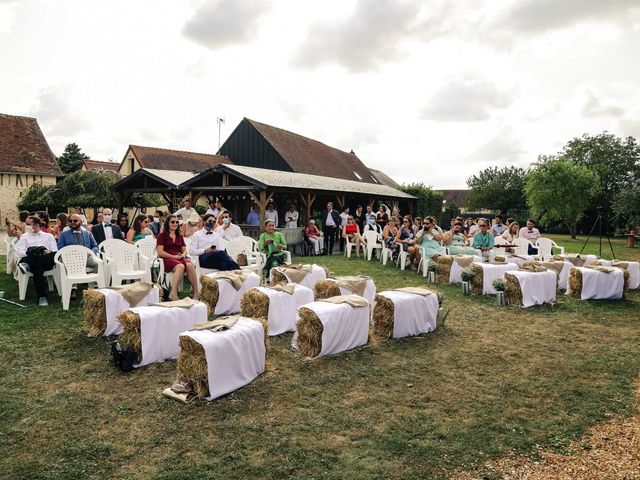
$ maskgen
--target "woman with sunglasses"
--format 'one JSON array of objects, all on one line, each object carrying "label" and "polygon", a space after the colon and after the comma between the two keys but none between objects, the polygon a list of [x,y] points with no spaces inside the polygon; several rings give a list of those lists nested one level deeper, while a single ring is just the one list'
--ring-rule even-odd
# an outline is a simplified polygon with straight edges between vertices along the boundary
[{"label": "woman with sunglasses", "polygon": [[343,227],[342,234],[343,238],[350,243],[355,243],[356,247],[356,256],[360,258],[360,252],[362,240],[359,227],[355,222],[354,216],[349,215],[347,218],[347,224]]},{"label": "woman with sunglasses", "polygon": [[385,247],[391,250],[391,255],[392,261],[396,261],[399,252],[400,246],[394,242],[399,229],[397,226],[397,220],[395,217],[391,217],[387,223],[383,231],[383,240],[385,244]]},{"label": "woman with sunglasses", "polygon": [[415,245],[415,237],[416,231],[413,225],[413,220],[411,216],[407,215],[403,219],[402,227],[398,231],[396,235],[395,243],[400,245],[403,251],[407,251],[410,268],[414,270],[417,268],[414,262],[416,258],[417,249]]},{"label": "woman with sunglasses", "polygon": [[[421,231],[418,237],[417,242],[423,249],[425,257],[422,261],[426,262],[431,259],[435,259],[446,252],[445,248],[440,243],[443,239],[443,235],[438,230],[434,219],[431,215],[424,218]],[[417,262],[420,262],[420,251],[416,252]]]},{"label": "woman with sunglasses", "polygon": [[126,239],[128,243],[133,244],[137,241],[149,235],[154,235],[149,227],[150,222],[147,215],[140,214],[135,217],[132,227],[128,231],[126,235]]},{"label": "woman with sunglasses", "polygon": [[158,235],[157,242],[157,248],[158,256],[163,259],[165,272],[174,272],[174,280],[171,287],[170,300],[179,300],[178,289],[180,281],[186,269],[188,278],[194,292],[193,298],[198,300],[199,296],[198,286],[195,269],[193,265],[188,258],[187,251],[184,239],[180,233],[179,222],[176,216],[172,214],[167,216],[162,232]]}]

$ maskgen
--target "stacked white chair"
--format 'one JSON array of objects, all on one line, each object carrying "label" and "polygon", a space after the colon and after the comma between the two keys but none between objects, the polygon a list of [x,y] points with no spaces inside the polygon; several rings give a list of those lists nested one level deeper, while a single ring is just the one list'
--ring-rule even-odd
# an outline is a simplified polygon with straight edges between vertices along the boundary
[{"label": "stacked white chair", "polygon": [[141,258],[140,250],[134,246],[126,242],[121,241],[112,246],[106,256],[107,262],[110,266],[111,285],[116,286],[121,285],[123,280],[143,280],[151,283],[151,269],[147,268],[147,264],[145,260]]},{"label": "stacked white chair", "polygon": [[[56,253],[54,259],[57,269],[57,274],[59,285],[59,293],[62,298],[63,310],[68,310],[70,301],[71,291],[74,285],[81,284],[96,283],[99,288],[103,288],[106,286],[103,273],[103,261],[91,250],[83,246],[75,245],[64,247]],[[97,273],[87,273],[87,262],[90,257],[97,265],[98,270]]]},{"label": "stacked white chair", "polygon": [[105,282],[107,285],[110,284],[111,279],[110,270],[110,265],[108,259],[112,248],[123,242],[123,240],[117,239],[107,239],[100,243],[99,246],[98,254],[104,262],[103,267],[103,273],[105,278]]},{"label": "stacked white chair", "polygon": [[157,240],[151,235],[149,235],[135,242],[135,247],[138,248],[140,255],[140,260],[145,264],[144,268],[149,270],[152,268],[153,264],[157,257]]}]

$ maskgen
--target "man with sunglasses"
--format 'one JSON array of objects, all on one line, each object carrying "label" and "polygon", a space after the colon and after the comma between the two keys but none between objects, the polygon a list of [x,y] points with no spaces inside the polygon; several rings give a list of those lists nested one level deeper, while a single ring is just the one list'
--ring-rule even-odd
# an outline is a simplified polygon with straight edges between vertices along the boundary
[{"label": "man with sunglasses", "polygon": [[65,229],[59,237],[57,244],[59,250],[70,245],[80,245],[90,249],[95,253],[98,253],[98,245],[93,235],[82,227],[82,219],[80,215],[76,214],[71,214],[68,220],[68,229]]},{"label": "man with sunglasses", "polygon": [[215,229],[215,232],[222,238],[226,241],[229,241],[233,239],[244,235],[240,227],[232,223],[232,215],[228,210],[223,211],[221,220],[222,224]]},{"label": "man with sunglasses", "polygon": [[483,253],[483,257],[488,258],[489,254],[488,252],[493,249],[495,245],[494,238],[492,234],[489,230],[489,224],[488,220],[484,218],[480,218],[477,223],[479,230],[474,234],[472,247],[475,249],[479,249]]}]

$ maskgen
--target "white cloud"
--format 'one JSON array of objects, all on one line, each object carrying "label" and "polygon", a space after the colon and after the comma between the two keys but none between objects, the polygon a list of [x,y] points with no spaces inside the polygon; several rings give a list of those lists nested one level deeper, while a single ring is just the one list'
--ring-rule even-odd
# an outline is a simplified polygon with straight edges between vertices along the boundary
[{"label": "white cloud", "polygon": [[435,91],[427,105],[421,112],[422,118],[431,120],[440,121],[470,122],[486,120],[490,117],[492,111],[507,108],[513,100],[513,95],[507,90],[500,89],[497,85],[487,80],[469,78],[471,79],[455,79],[447,82]]},{"label": "white cloud", "polygon": [[91,127],[91,123],[84,117],[83,112],[79,109],[74,107],[73,95],[71,89],[61,86],[52,86],[42,89],[39,93],[36,102],[31,111],[31,115],[37,118],[46,135],[71,137]]},{"label": "white cloud", "polygon": [[471,154],[469,160],[474,163],[480,163],[484,165],[520,165],[522,156],[525,152],[521,144],[517,139],[513,137],[513,133],[509,129],[505,129],[498,135],[482,144]]},{"label": "white cloud", "polygon": [[622,117],[625,113],[623,108],[615,104],[604,101],[599,94],[592,89],[589,89],[585,91],[586,98],[582,107],[582,114],[587,117]]},{"label": "white cloud", "polygon": [[183,30],[184,35],[207,48],[216,49],[235,44],[247,43],[255,38],[259,25],[259,21],[264,14],[270,10],[270,4],[265,0],[221,0],[211,3],[207,3],[198,10],[194,14],[185,24]]}]

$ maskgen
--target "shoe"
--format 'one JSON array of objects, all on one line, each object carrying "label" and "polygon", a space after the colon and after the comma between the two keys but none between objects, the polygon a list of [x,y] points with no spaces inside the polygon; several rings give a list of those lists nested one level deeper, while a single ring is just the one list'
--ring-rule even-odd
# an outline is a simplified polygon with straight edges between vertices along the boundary
[{"label": "shoe", "polygon": [[40,297],[38,303],[39,306],[48,306],[48,301],[46,297]]},{"label": "shoe", "polygon": [[72,289],[70,295],[70,299],[74,300],[77,299],[77,289]]}]

